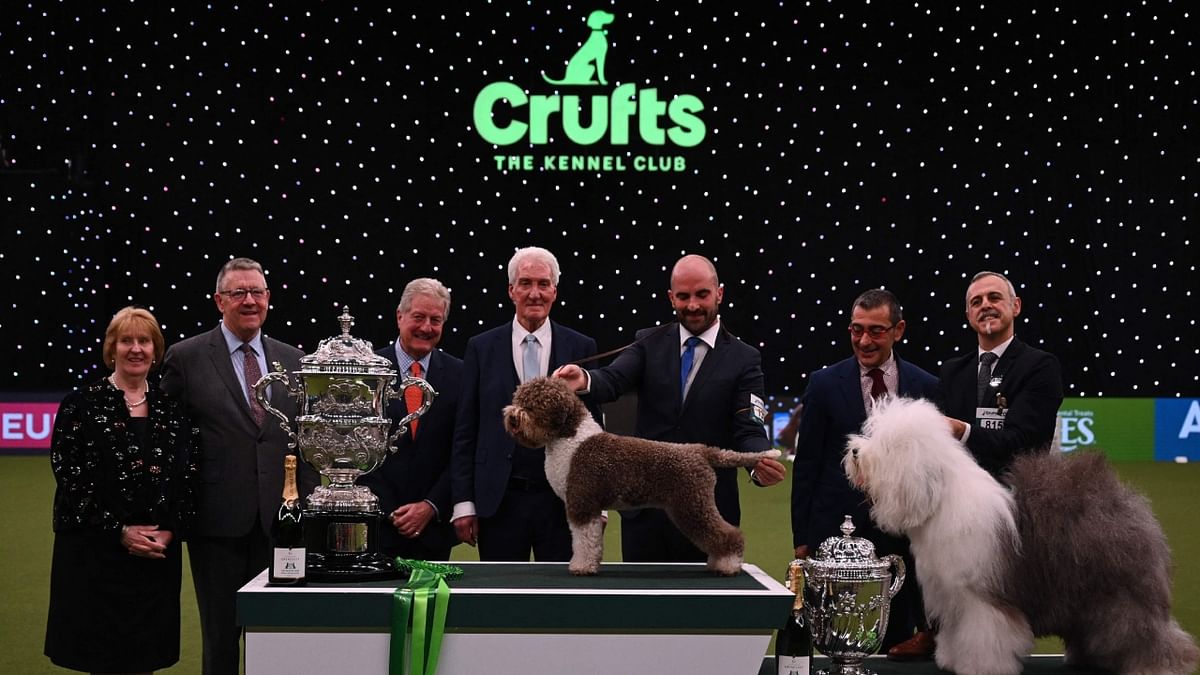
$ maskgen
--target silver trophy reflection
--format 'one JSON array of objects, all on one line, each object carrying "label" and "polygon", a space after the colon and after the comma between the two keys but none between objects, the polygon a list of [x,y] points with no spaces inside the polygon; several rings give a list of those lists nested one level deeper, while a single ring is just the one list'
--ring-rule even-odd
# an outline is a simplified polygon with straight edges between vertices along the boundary
[{"label": "silver trophy reflection", "polygon": [[788,577],[803,578],[802,586],[791,589],[803,594],[803,617],[810,630],[814,647],[832,660],[832,669],[818,671],[823,675],[871,675],[863,665],[865,658],[878,650],[887,628],[890,602],[905,581],[906,572],[903,560],[898,555],[889,555],[877,560],[871,541],[851,536],[855,528],[848,514],[841,528],[843,536],[828,538],[821,544],[815,557],[792,561]]},{"label": "silver trophy reflection", "polygon": [[[377,498],[367,487],[354,484],[357,478],[380,466],[400,435],[407,432],[409,424],[428,410],[436,394],[426,380],[407,376],[395,390],[391,386],[398,374],[389,360],[373,353],[371,343],[349,335],[353,320],[346,306],[339,318],[343,334],[322,340],[315,352],[300,359],[301,369],[292,373],[300,382],[291,379],[281,365],[254,384],[256,398],[265,410],[278,418],[293,441],[288,446],[299,450],[304,460],[328,480],[328,485],[317,487],[309,497],[303,517],[309,579],[315,581],[361,581],[396,577],[393,563],[378,550],[378,530],[381,517]],[[385,413],[390,399],[402,399],[404,390],[414,385],[422,391],[422,405],[399,421],[394,428]],[[266,388],[274,382],[286,387],[288,394],[299,399],[300,412],[295,419],[296,431],[285,414],[270,405]]]}]

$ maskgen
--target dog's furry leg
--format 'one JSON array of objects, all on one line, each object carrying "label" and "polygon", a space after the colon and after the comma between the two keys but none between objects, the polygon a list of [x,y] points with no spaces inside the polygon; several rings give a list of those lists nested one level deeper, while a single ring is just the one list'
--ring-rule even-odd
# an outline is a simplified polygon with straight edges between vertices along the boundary
[{"label": "dog's furry leg", "polygon": [[569,566],[570,573],[576,575],[593,575],[598,573],[603,553],[603,519],[597,514],[592,520],[580,522],[573,521],[569,523],[572,537],[572,556]]},{"label": "dog's furry leg", "polygon": [[1023,614],[1011,607],[998,606],[987,599],[964,589],[956,600],[953,614],[944,618],[938,633],[935,660],[940,669],[975,675],[1020,675],[1023,669],[1022,658],[1030,653],[1034,645],[1032,630]]},{"label": "dog's furry leg", "polygon": [[669,518],[683,534],[708,556],[706,565],[708,570],[727,576],[732,576],[740,573],[744,552],[744,537],[739,529],[725,521],[717,510],[714,504],[692,504],[692,509],[669,508],[665,509]]}]

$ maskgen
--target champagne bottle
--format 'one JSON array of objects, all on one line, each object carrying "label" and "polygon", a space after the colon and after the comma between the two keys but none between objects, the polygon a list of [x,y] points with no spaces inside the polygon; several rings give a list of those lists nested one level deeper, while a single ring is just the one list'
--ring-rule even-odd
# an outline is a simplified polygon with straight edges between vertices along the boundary
[{"label": "champagne bottle", "polygon": [[269,571],[269,584],[298,586],[305,584],[306,564],[306,552],[303,534],[302,512],[296,478],[297,462],[296,456],[290,454],[285,457],[284,464],[285,475],[282,496],[282,502],[272,527],[273,553],[272,564]]},{"label": "champagne bottle", "polygon": [[810,675],[813,649],[810,631],[806,625],[802,625],[803,617],[803,583],[799,574],[798,565],[794,563],[789,568],[787,575],[787,587],[795,593],[796,597],[792,611],[788,614],[785,624],[777,631],[775,652],[777,669],[777,675]]}]

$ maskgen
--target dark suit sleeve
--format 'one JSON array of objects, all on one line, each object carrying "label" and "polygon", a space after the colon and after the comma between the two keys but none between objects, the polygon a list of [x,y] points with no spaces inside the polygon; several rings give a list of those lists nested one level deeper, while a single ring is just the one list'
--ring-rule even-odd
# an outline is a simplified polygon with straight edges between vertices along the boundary
[{"label": "dark suit sleeve", "polygon": [[450,466],[450,489],[452,505],[467,501],[474,501],[475,467],[475,454],[479,420],[480,370],[480,361],[476,339],[470,339],[464,357],[458,406],[455,417],[455,425]]},{"label": "dark suit sleeve", "polygon": [[[606,403],[614,401],[627,392],[637,389],[641,382],[646,365],[646,347],[644,343],[639,342],[622,351],[609,366],[588,371],[590,379],[590,397],[597,403]],[[642,340],[646,330],[636,333],[635,340]]]},{"label": "dark suit sleeve", "polygon": [[768,450],[772,447],[762,422],[755,419],[751,406],[751,396],[757,396],[759,400],[765,401],[764,376],[761,367],[761,356],[755,348],[743,347],[747,352],[744,366],[739,374],[737,402],[735,409],[731,411],[734,421],[734,429],[735,449],[744,452],[758,452]]},{"label": "dark suit sleeve", "polygon": [[796,452],[792,470],[791,515],[793,546],[807,544],[810,539],[812,500],[824,461],[823,453],[828,444],[829,396],[822,386],[818,373],[813,373],[801,401],[803,407],[796,444]]},{"label": "dark suit sleeve", "polygon": [[966,445],[980,463],[991,471],[1002,471],[1018,453],[1042,451],[1053,437],[1057,415],[1063,399],[1061,368],[1057,358],[1048,353],[1040,351],[1027,351],[1022,364],[1020,381],[1010,389],[1006,385],[1010,406],[1005,417],[1003,429],[983,429],[972,420],[964,420],[972,425]]}]

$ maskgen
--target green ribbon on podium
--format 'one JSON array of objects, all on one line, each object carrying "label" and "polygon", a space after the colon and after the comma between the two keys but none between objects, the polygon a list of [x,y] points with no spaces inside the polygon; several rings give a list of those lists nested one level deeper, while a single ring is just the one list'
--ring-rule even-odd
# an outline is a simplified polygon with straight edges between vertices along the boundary
[{"label": "green ribbon on podium", "polygon": [[[405,675],[405,647],[411,636],[410,675],[432,675],[436,672],[443,636],[450,592],[446,580],[462,578],[462,568],[420,561],[397,558],[395,564],[399,570],[411,569],[409,581],[394,591],[389,660],[389,675]],[[433,598],[432,613],[430,618],[430,602]]]}]

